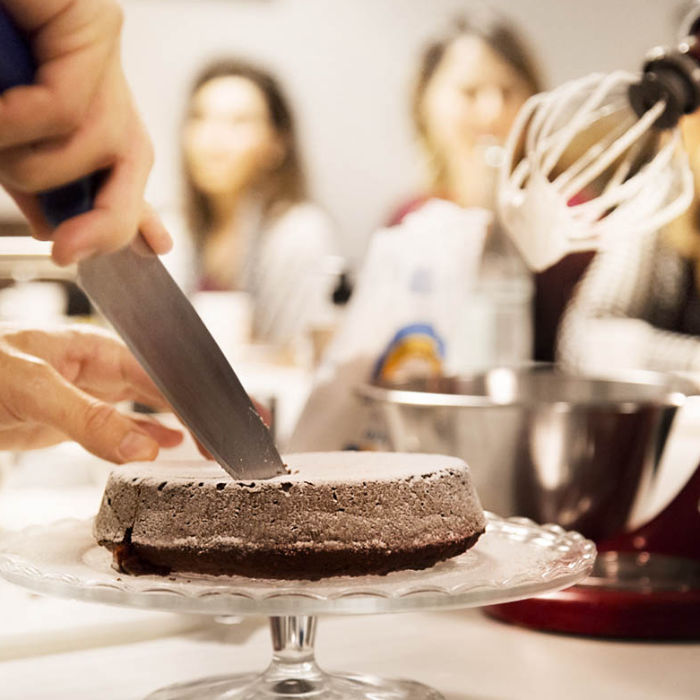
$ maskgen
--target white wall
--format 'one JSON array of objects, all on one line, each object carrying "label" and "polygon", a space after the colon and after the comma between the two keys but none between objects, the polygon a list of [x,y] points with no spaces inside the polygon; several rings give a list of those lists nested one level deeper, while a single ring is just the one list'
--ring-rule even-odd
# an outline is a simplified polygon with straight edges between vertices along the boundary
[{"label": "white wall", "polygon": [[[352,258],[361,256],[368,234],[402,200],[420,189],[421,174],[408,113],[409,92],[416,62],[424,42],[447,26],[450,18],[473,5],[465,0],[123,0],[125,10],[124,59],[128,76],[155,143],[157,160],[149,186],[149,195],[160,207],[177,204],[179,191],[178,129],[184,98],[193,75],[206,59],[223,54],[239,55],[265,63],[280,75],[295,109],[314,196],[333,214],[341,229],[343,251]],[[689,3],[683,0],[491,0],[524,28],[551,84],[594,70],[638,67],[646,50],[655,44],[671,42],[680,16]]]}]

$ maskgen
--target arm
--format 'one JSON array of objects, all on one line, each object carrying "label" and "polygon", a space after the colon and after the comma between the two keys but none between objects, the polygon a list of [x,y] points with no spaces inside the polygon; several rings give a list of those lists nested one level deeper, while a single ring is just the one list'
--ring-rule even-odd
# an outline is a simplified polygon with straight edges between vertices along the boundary
[{"label": "arm", "polygon": [[[595,371],[637,368],[663,371],[700,369],[700,339],[688,335],[656,329],[648,321],[652,299],[661,298],[676,308],[684,292],[682,288],[682,261],[679,255],[659,244],[661,234],[655,233],[632,239],[627,239],[599,253],[581,282],[564,316],[559,333],[557,350],[558,360],[567,365]],[[666,273],[660,281],[654,269],[663,266]]]},{"label": "arm", "polygon": [[[119,45],[123,12],[114,0],[2,0],[3,6],[29,40],[37,68],[34,85],[11,88],[0,96],[0,183],[15,200],[29,222],[35,237],[54,240],[53,257],[58,264],[67,264],[96,253],[115,250],[130,242],[139,228],[156,252],[166,252],[170,245],[169,236],[142,197],[153,158],[151,144],[134,106],[121,66]],[[93,210],[63,223],[53,231],[44,219],[35,196],[38,192],[71,182],[99,170],[108,173],[96,196]]]}]

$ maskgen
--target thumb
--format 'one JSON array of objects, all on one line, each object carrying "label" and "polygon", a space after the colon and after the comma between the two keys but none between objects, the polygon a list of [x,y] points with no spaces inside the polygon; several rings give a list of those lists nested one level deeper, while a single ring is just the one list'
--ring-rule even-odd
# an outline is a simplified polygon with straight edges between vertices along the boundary
[{"label": "thumb", "polygon": [[42,393],[41,401],[34,399],[31,403],[33,410],[25,412],[26,418],[53,427],[79,443],[89,451],[102,459],[117,463],[132,461],[150,461],[156,458],[159,450],[158,442],[134,420],[118,412],[114,407],[87,394],[68,382],[53,368],[49,368],[46,391]]}]

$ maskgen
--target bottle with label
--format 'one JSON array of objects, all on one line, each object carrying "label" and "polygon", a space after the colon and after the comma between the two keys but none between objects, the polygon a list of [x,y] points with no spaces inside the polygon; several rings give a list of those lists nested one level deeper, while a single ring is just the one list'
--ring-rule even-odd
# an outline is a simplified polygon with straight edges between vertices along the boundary
[{"label": "bottle with label", "polygon": [[477,279],[468,285],[465,295],[464,311],[461,316],[459,365],[458,372],[472,372],[499,365],[516,365],[530,361],[533,353],[533,303],[534,285],[532,275],[514,244],[500,222],[496,206],[499,170],[503,154],[502,149],[495,144],[483,148],[484,176],[488,181],[484,190],[487,194],[483,206],[493,213],[485,241]]}]

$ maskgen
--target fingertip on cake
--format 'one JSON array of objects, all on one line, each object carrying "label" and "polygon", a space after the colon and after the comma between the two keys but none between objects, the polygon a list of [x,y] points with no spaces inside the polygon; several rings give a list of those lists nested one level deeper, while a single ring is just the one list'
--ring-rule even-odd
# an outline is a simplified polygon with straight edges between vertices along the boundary
[{"label": "fingertip on cake", "polygon": [[487,524],[466,463],[459,459],[438,455],[354,452],[290,454],[284,457],[290,472],[267,480],[234,480],[213,462],[169,462],[125,465],[112,470],[94,526],[95,539],[114,553],[116,565],[128,573],[160,573],[181,572],[283,579],[319,579],[327,576],[381,574],[400,569],[422,569],[463,552],[475,544]]}]

